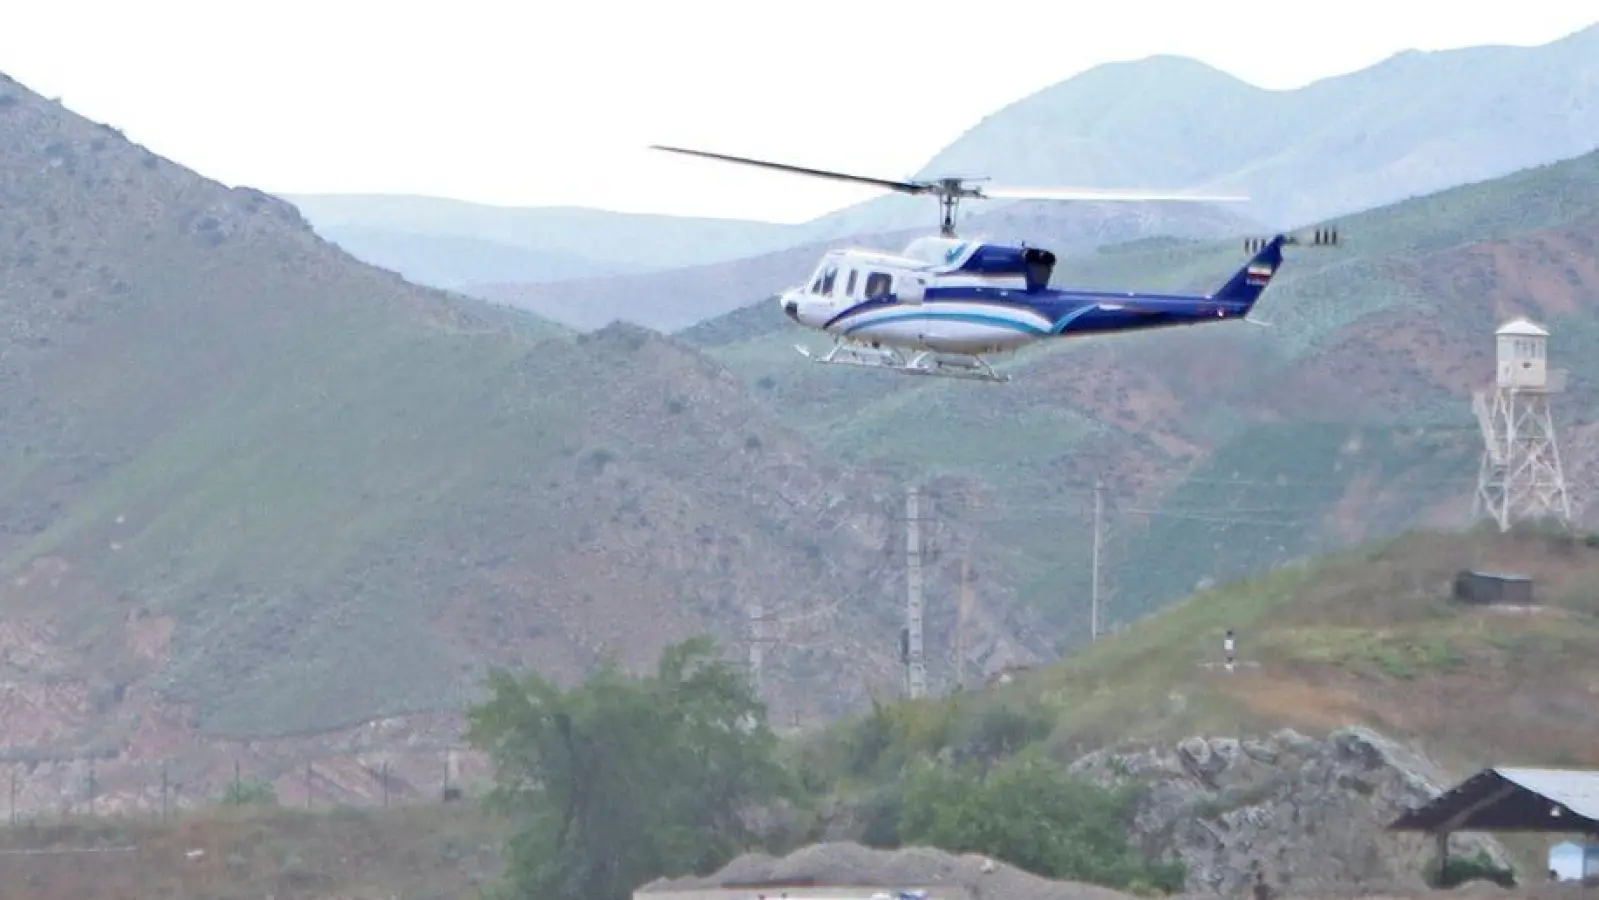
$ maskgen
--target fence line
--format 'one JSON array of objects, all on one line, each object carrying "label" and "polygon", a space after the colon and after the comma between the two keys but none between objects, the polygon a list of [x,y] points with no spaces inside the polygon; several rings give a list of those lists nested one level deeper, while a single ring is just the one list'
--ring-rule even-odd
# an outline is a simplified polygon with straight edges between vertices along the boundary
[{"label": "fence line", "polygon": [[0,762],[0,790],[6,791],[6,817],[0,821],[11,826],[73,816],[143,816],[166,820],[182,812],[209,807],[263,804],[304,809],[371,808],[461,800],[488,775],[482,758],[469,748],[457,746],[403,748],[398,750],[261,759],[244,754],[229,756],[199,753],[165,759],[127,760],[84,757],[9,762]]},{"label": "fence line", "polygon": [[130,853],[137,852],[138,847],[69,847],[61,848],[0,849],[0,856],[32,856],[55,855],[74,855],[88,853]]}]

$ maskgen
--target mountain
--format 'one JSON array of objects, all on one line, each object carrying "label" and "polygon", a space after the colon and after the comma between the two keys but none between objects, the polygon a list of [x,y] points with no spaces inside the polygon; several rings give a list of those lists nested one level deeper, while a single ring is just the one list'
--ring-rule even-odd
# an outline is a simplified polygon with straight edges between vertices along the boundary
[{"label": "mountain", "polygon": [[[1064,342],[1018,354],[1002,363],[1017,379],[1005,386],[927,379],[805,363],[790,346],[798,341],[822,349],[765,301],[683,333],[757,387],[771,410],[844,461],[883,467],[905,478],[958,476],[988,488],[979,522],[1007,553],[993,564],[1015,571],[1024,597],[1080,642],[1089,618],[1093,486],[1104,481],[1102,622],[1133,621],[1213,580],[1236,577],[1410,527],[1459,523],[1469,511],[1480,448],[1469,392],[1492,377],[1493,329],[1510,315],[1529,314],[1553,329],[1551,352],[1570,379],[1557,407],[1563,459],[1571,482],[1580,486],[1599,466],[1599,429],[1587,413],[1599,398],[1599,338],[1594,316],[1599,279],[1599,152],[1343,218],[1340,249],[1293,251],[1258,310],[1270,328],[1218,325],[1146,335]],[[1061,260],[1059,279],[1091,287],[1207,290],[1239,265],[1243,249],[1231,241],[1145,240]]]},{"label": "mountain", "polygon": [[[248,188],[226,189],[4,79],[0,84],[0,398],[0,686],[6,710],[5,753],[31,761],[18,801],[33,808],[79,792],[90,758],[105,805],[149,803],[163,763],[193,791],[211,791],[243,754],[253,772],[273,776],[310,754],[357,772],[364,752],[393,751],[396,766],[433,768],[488,664],[534,666],[560,681],[578,676],[603,655],[651,665],[662,643],[709,631],[742,658],[752,603],[761,603],[782,643],[765,654],[766,696],[783,721],[839,711],[893,680],[902,603],[902,483],[843,464],[773,418],[727,370],[687,344],[629,325],[581,336],[529,314],[418,286],[355,259],[316,235],[292,206]],[[972,619],[973,645],[1002,664],[1048,652],[1034,619],[1007,602],[1001,572]],[[948,519],[926,532],[952,555],[930,574],[981,548],[973,528]],[[933,586],[929,602],[945,603],[951,589]]]},{"label": "mountain", "polygon": [[[754,296],[769,296],[805,280],[826,250],[849,245],[896,252],[916,237],[935,233],[924,228],[855,236],[783,250],[722,263],[621,276],[527,284],[466,284],[460,290],[511,306],[527,309],[576,329],[594,329],[617,319],[668,332],[684,329],[748,305]],[[1131,210],[1115,203],[1087,204],[1064,211],[1055,203],[1023,203],[963,220],[963,233],[1050,247],[1058,253],[1089,249],[1150,234],[1210,237],[1258,232],[1259,226],[1222,208],[1181,204],[1146,204]]]},{"label": "mountain", "polygon": [[[627,213],[572,207],[534,208],[502,207],[440,198],[394,195],[286,194],[283,198],[298,208],[322,235],[355,228],[402,232],[407,235],[470,240],[588,261],[625,270],[660,269],[722,261],[778,249],[803,240],[797,226],[752,221]],[[405,264],[403,258],[373,256],[369,261],[389,269]],[[496,280],[494,275],[480,270],[470,281]],[[453,268],[468,268],[458,261]]]},{"label": "mountain", "polygon": [[429,235],[356,225],[323,227],[321,235],[359,259],[381,261],[411,282],[454,290],[486,277],[504,281],[529,283],[622,274],[638,267],[621,261],[598,261],[576,255],[526,249],[503,243],[448,235]]},{"label": "mountain", "polygon": [[[1192,59],[1164,56],[1100,65],[1026,97],[984,118],[910,177],[983,174],[1000,183],[1209,189],[1246,193],[1252,202],[1227,205],[1231,211],[1274,227],[1294,227],[1581,154],[1599,145],[1599,28],[1598,24],[1556,41],[1532,48],[1492,46],[1433,52],[1407,51],[1368,68],[1286,91],[1261,89]],[[730,222],[565,209],[499,209],[425,198],[324,196],[291,198],[323,233],[334,226],[395,227],[415,234],[464,236],[649,269],[702,265],[861,235],[927,227],[933,213],[928,198],[888,195],[796,225]],[[366,258],[387,268],[403,268],[404,259],[375,255]],[[492,283],[506,280],[490,269],[469,280]],[[581,285],[573,289],[585,302],[602,289]],[[1007,208],[996,201],[968,212]],[[1132,206],[1122,204],[1112,215],[1131,214]]]},{"label": "mountain", "polygon": [[[1279,228],[1294,227],[1574,156],[1599,146],[1599,28],[1599,24],[1537,47],[1485,46],[1434,52],[1407,51],[1365,69],[1284,91],[1258,88],[1193,59],[1166,56],[1102,65],[1013,103],[977,124],[940,153],[919,174],[982,171],[998,183],[1176,187],[1244,193],[1252,200],[1238,205],[1241,213]],[[869,202],[814,222],[812,227],[843,232],[898,227],[914,212],[898,196]]]}]

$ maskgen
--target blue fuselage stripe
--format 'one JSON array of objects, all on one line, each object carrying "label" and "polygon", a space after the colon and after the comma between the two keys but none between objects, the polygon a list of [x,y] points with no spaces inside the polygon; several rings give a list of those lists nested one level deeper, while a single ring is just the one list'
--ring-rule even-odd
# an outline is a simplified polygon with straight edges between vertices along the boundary
[{"label": "blue fuselage stripe", "polygon": [[[1136,327],[1135,323],[1150,325],[1200,320],[1216,315],[1218,308],[1233,316],[1245,314],[1248,304],[1195,295],[1086,291],[1046,291],[1027,293],[1016,289],[965,286],[927,289],[922,305],[908,305],[889,299],[866,301],[842,311],[823,326],[825,330],[847,335],[874,326],[912,321],[953,321],[997,327],[1031,335],[1043,336],[1064,334],[1076,322],[1089,330],[1096,330],[1095,326]],[[1010,310],[1035,316],[1053,323],[1046,329],[1019,316],[1004,315]],[[992,308],[993,313],[938,308],[957,304]],[[1138,309],[1120,310],[1114,306],[1122,302]],[[882,310],[896,310],[885,315]]]},{"label": "blue fuselage stripe", "polygon": [[840,334],[850,334],[862,329],[886,324],[913,321],[953,321],[1004,328],[1028,334],[1043,336],[1051,332],[1031,323],[1001,316],[951,310],[940,310],[923,307],[876,317],[865,322],[849,322],[836,329]]}]

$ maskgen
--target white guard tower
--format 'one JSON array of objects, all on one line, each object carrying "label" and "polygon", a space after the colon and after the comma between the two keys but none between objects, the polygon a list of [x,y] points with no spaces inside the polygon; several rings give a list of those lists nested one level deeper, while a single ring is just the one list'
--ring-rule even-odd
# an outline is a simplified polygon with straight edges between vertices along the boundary
[{"label": "white guard tower", "polygon": [[1486,391],[1475,391],[1472,404],[1485,440],[1473,515],[1474,520],[1488,514],[1504,532],[1518,521],[1552,517],[1569,524],[1571,513],[1550,407],[1550,397],[1563,386],[1564,371],[1549,371],[1546,351],[1549,332],[1524,317],[1505,322],[1496,332],[1496,381],[1491,398]]}]

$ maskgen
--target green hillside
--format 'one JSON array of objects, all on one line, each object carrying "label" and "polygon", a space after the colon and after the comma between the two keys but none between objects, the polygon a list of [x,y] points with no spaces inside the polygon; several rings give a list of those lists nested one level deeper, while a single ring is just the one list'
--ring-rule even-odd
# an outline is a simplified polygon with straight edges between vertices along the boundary
[{"label": "green hillside", "polygon": [[[707,631],[735,646],[744,636],[753,599],[776,617],[814,610],[816,591],[842,600],[827,623],[847,639],[769,655],[766,699],[786,716],[818,716],[849,707],[891,674],[898,617],[891,543],[900,484],[840,464],[752,401],[750,389],[687,344],[627,325],[579,336],[534,316],[419,287],[358,261],[317,237],[292,207],[249,188],[229,189],[159,157],[7,80],[0,84],[0,235],[0,365],[9,388],[0,396],[0,569],[0,643],[8,684],[11,751],[35,758],[105,751],[121,766],[149,764],[148,755],[203,751],[209,739],[301,735],[424,710],[457,712],[489,664],[534,665],[557,679],[579,676],[602,657],[649,664],[664,643]],[[1000,595],[985,599],[996,625],[986,640],[1014,648],[1038,643]]]},{"label": "green hillside", "polygon": [[[805,363],[791,344],[825,348],[826,338],[794,328],[771,304],[759,304],[685,333],[756,386],[774,412],[846,458],[891,467],[905,477],[962,474],[987,482],[995,505],[982,525],[1017,557],[1025,596],[1060,622],[1087,622],[1090,486],[1105,477],[1111,504],[1107,559],[1112,619],[1136,618],[1208,578],[1230,576],[1458,512],[1469,498],[1479,440],[1456,372],[1478,381],[1487,377],[1492,327],[1533,279],[1560,279],[1595,260],[1593,245],[1577,239],[1498,270],[1468,254],[1481,243],[1589,233],[1599,201],[1599,152],[1340,219],[1343,245],[1333,250],[1295,250],[1256,314],[1269,328],[1230,325],[1057,344],[1024,351],[1002,363],[1018,380],[1004,386],[943,381]],[[1205,290],[1220,282],[1245,256],[1237,243],[1149,239],[1062,260],[1056,284],[1100,288]],[[1599,333],[1584,314],[1553,316],[1563,362],[1581,383]],[[1383,330],[1395,324],[1426,332],[1413,351]]]},{"label": "green hillside", "polygon": [[[1142,740],[1175,740],[1191,735],[1252,735],[1290,726],[1315,736],[1352,724],[1364,724],[1412,744],[1460,775],[1489,764],[1591,766],[1599,763],[1591,735],[1599,720],[1588,697],[1597,671],[1590,651],[1599,637],[1599,553],[1594,538],[1528,530],[1510,533],[1412,533],[1207,590],[1059,662],[1019,676],[1011,684],[889,707],[895,730],[881,756],[936,751],[970,736],[974,723],[1011,718],[1018,733],[1066,758],[1098,747]],[[1518,572],[1533,576],[1537,609],[1530,612],[1465,606],[1450,600],[1453,579],[1463,568]],[[864,730],[878,727],[868,714],[814,735],[803,743],[824,771],[836,771]],[[1230,672],[1220,665],[1223,633],[1235,629],[1240,665]]]}]

